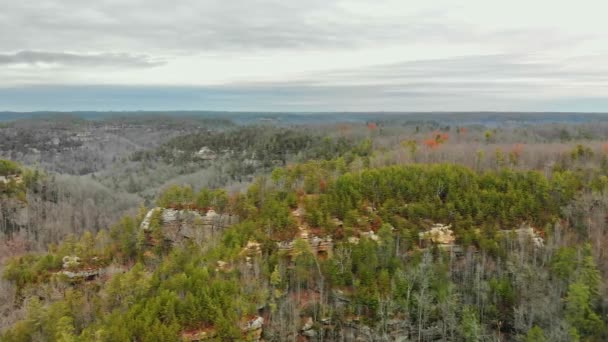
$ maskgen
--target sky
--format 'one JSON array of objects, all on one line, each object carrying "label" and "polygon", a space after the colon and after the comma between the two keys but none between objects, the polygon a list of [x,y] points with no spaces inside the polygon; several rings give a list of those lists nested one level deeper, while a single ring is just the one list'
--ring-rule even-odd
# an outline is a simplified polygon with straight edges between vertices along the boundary
[{"label": "sky", "polygon": [[70,110],[203,110],[258,111],[565,111],[608,112],[608,2],[604,0],[521,0],[499,1],[477,0],[229,0],[0,0],[0,111]]}]

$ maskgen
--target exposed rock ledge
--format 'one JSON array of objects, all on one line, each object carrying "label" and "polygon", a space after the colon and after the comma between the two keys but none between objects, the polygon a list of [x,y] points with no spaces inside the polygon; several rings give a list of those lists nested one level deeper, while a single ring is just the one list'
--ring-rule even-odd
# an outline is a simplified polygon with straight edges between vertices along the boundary
[{"label": "exposed rock ledge", "polygon": [[237,217],[230,215],[221,215],[210,209],[203,215],[197,211],[188,209],[178,210],[170,208],[165,208],[157,207],[148,211],[140,225],[140,229],[146,231],[150,230],[153,217],[160,212],[162,231],[165,238],[173,243],[177,243],[187,239],[201,241],[216,230],[226,227],[237,222]]}]

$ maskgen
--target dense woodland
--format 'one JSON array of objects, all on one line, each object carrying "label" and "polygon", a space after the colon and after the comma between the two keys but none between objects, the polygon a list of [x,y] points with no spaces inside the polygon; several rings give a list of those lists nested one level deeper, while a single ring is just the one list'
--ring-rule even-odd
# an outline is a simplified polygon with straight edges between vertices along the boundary
[{"label": "dense woodland", "polygon": [[[389,116],[375,121],[296,125],[234,125],[223,123],[182,130],[187,125],[155,128],[154,121],[141,123],[138,131],[175,130],[162,141],[135,148],[120,148],[119,157],[93,172],[68,174],[29,161],[27,153],[16,159],[25,165],[1,160],[0,176],[20,176],[0,183],[2,226],[1,341],[177,341],[182,340],[441,341],[604,341],[608,339],[608,259],[606,255],[608,211],[608,125],[602,122],[543,124],[511,122],[501,128],[479,122],[456,125],[450,120],[410,120]],[[202,238],[175,239],[175,225],[202,232]],[[196,217],[183,226],[180,215]],[[437,226],[442,227],[442,239],[433,233]]]}]

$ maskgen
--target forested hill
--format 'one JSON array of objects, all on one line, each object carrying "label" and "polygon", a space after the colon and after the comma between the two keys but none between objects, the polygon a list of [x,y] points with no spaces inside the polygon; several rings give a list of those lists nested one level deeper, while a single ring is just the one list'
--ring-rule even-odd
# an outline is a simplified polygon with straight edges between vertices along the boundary
[{"label": "forested hill", "polygon": [[[11,234],[19,229],[15,213],[21,208],[26,206],[28,193],[36,188],[43,175],[38,172],[25,168],[14,162],[0,159],[0,238]],[[1,258],[3,253],[0,253]]]},{"label": "forested hill", "polygon": [[587,217],[590,202],[596,208],[608,207],[601,197],[606,190],[606,169],[556,170],[549,176],[537,171],[519,171],[503,167],[482,172],[451,164],[418,164],[384,167],[371,166],[367,155],[288,165],[256,180],[245,193],[228,194],[224,191],[175,186],[169,188],[157,199],[156,207],[125,218],[109,229],[66,239],[60,246],[52,246],[46,254],[32,254],[10,260],[2,275],[15,286],[15,306],[27,306],[27,315],[3,334],[2,341],[58,340],[62,341],[293,340],[370,340],[469,341],[492,340],[535,341],[602,341],[607,339],[605,274],[604,231],[594,220],[604,220],[601,211]]}]

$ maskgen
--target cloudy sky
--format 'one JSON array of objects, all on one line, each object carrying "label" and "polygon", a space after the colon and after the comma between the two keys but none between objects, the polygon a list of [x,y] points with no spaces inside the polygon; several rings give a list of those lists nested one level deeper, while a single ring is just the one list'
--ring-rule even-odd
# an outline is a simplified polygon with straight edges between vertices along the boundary
[{"label": "cloudy sky", "polygon": [[170,109],[284,111],[457,111],[480,110],[509,111],[608,111],[608,2],[604,0],[521,0],[499,1],[477,0],[390,0],[174,0],[0,0],[0,110],[166,110]]}]

